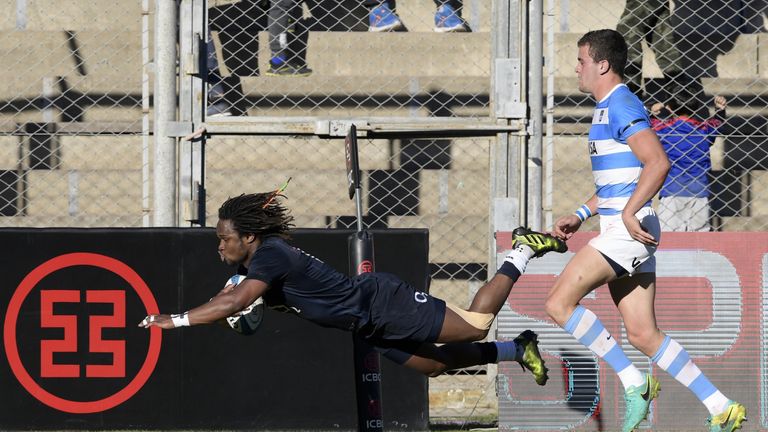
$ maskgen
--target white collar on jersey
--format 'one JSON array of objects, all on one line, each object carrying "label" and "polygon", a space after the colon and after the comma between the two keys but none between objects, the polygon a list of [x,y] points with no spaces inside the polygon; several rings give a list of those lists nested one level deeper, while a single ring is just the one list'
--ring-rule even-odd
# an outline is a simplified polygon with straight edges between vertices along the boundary
[{"label": "white collar on jersey", "polygon": [[609,98],[613,92],[617,89],[622,86],[626,87],[626,84],[622,83],[619,83],[610,90],[598,103],[602,102]]}]

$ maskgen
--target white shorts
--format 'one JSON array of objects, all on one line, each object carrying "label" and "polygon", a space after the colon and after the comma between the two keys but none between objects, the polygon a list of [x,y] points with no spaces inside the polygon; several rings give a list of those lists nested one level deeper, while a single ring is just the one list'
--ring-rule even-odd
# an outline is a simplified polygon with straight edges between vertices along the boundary
[{"label": "white shorts", "polygon": [[[657,246],[649,246],[632,239],[622,220],[621,214],[609,216],[600,215],[600,222],[601,234],[591,240],[588,244],[599,251],[627,271],[629,275],[641,273],[655,272],[656,266],[654,254]],[[643,207],[636,215],[642,226],[659,242],[661,233],[659,221],[655,211],[650,207]]]},{"label": "white shorts", "polygon": [[708,198],[668,196],[670,197],[661,197],[657,211],[661,226],[663,231],[686,231],[705,232],[710,231],[709,216],[709,205]]}]

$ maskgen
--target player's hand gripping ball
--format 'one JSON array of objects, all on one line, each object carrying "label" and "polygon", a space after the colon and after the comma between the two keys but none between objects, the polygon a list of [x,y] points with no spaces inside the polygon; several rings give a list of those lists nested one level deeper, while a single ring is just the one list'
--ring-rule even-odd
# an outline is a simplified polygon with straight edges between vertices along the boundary
[{"label": "player's hand gripping ball", "polygon": [[[233,330],[243,335],[250,335],[254,333],[260,325],[263,319],[264,309],[264,303],[261,297],[242,311],[232,316],[226,318],[226,321]],[[232,284],[236,285],[246,278],[242,275],[234,275],[226,281],[225,286]]]}]

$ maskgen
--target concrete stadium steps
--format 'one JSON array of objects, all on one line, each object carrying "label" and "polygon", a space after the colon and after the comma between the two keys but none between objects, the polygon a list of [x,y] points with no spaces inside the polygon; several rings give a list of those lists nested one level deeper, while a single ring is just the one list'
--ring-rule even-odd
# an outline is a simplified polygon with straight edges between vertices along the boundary
[{"label": "concrete stadium steps", "polygon": [[[310,32],[307,51],[307,62],[316,75],[332,76],[488,76],[490,72],[491,39],[489,33],[415,33],[405,32],[383,33],[359,32]],[[259,37],[259,66],[262,71],[267,71],[270,54],[267,32],[260,32]]]},{"label": "concrete stadium steps", "polygon": [[27,30],[0,32],[0,54],[9,61],[0,76],[5,84],[0,91],[0,101],[23,98],[32,99],[43,95],[44,79],[49,79],[54,94],[62,94],[62,87],[76,93],[89,94],[111,94],[120,95],[141,94],[142,63],[140,34],[128,31],[85,31],[69,34],[64,31],[38,31]]},{"label": "concrete stadium steps", "polygon": [[[624,0],[580,0],[576,1],[557,1],[553,2],[554,6],[553,23],[554,28],[559,32],[566,32],[582,34],[592,30],[608,28],[615,29],[626,3]],[[544,25],[546,30],[548,24],[548,18],[546,14],[548,4],[544,1]]]},{"label": "concrete stadium steps", "polygon": [[486,117],[490,111],[488,97],[490,82],[489,77],[413,77],[403,76],[371,77],[365,76],[347,77],[313,76],[301,78],[275,77],[248,77],[243,79],[243,89],[248,99],[248,114],[256,116],[272,115],[285,116],[347,116],[351,117],[372,116],[425,117],[449,114],[453,116]]},{"label": "concrete stadium steps", "polygon": [[[57,142],[51,150],[53,158],[49,168],[56,170],[79,170],[85,172],[103,170],[140,170],[142,166],[142,137],[134,135],[98,135],[94,136],[82,135],[60,135]],[[2,136],[0,140],[0,169],[13,170],[20,168],[26,170],[30,170],[30,149],[25,137],[15,136]],[[150,163],[152,157],[150,152]]]},{"label": "concrete stadium steps", "polygon": [[[309,115],[320,114],[330,106],[334,115],[352,115],[363,106],[364,114],[375,108],[377,115],[412,116],[430,116],[429,110],[441,109],[447,103],[455,115],[487,115],[487,99],[490,89],[490,36],[486,33],[445,34],[425,33],[367,33],[311,32],[308,50],[308,62],[314,73],[308,77],[241,77],[243,92],[259,108],[251,114],[263,115],[266,109],[278,115],[297,115],[298,111]],[[261,73],[268,69],[269,54],[266,33],[261,33],[259,60]],[[353,111],[348,114],[342,112],[346,107]],[[408,98],[418,98],[411,104]]]},{"label": "concrete stadium steps", "polygon": [[481,217],[458,215],[434,216],[389,216],[388,221],[389,228],[430,228],[430,258],[430,262],[487,262],[488,219],[487,214]]},{"label": "concrete stadium steps", "polygon": [[489,174],[487,169],[480,168],[476,170],[422,170],[419,174],[419,216],[437,217],[445,215],[460,215],[478,217],[486,216],[489,208]]},{"label": "concrete stadium steps", "polygon": [[227,198],[245,193],[272,191],[290,177],[293,178],[286,193],[289,199],[287,203],[294,216],[318,216],[335,215],[352,216],[356,215],[354,203],[347,198],[346,169],[342,166],[337,169],[316,170],[310,171],[299,169],[276,170],[259,165],[250,168],[212,169],[206,170],[206,184],[207,194],[206,205],[209,211],[215,211]]},{"label": "concrete stadium steps", "polygon": [[749,193],[747,194],[748,202],[744,204],[749,205],[749,214],[753,216],[759,216],[764,215],[768,216],[768,171],[762,170],[752,170],[750,173]]},{"label": "concrete stadium steps", "polygon": [[6,217],[0,218],[0,228],[7,228],[16,227],[23,228],[52,227],[68,227],[95,228],[102,227],[106,228],[123,227],[143,227],[142,214],[106,214],[67,216],[46,215]]},{"label": "concrete stadium steps", "polygon": [[[271,169],[292,169],[315,170],[337,169],[345,167],[345,159],[344,140],[338,139],[296,138],[229,136],[220,136],[209,139],[206,146],[207,168],[224,170],[235,167],[251,167]],[[400,169],[402,162],[400,158],[403,145],[416,147],[422,150],[413,154],[409,152],[409,157],[439,158],[446,161],[444,165],[438,164],[440,168],[444,167],[453,170],[469,170],[486,169],[489,164],[491,139],[487,138],[460,138],[449,140],[435,140],[423,139],[405,143],[401,140],[373,139],[358,138],[360,168],[364,171],[394,169]],[[442,152],[435,156],[433,152]]]},{"label": "concrete stadium steps", "polygon": [[[59,138],[59,163],[58,168],[65,171],[72,170],[92,171],[107,170],[142,170],[142,137],[129,135],[123,136],[64,136]],[[150,151],[150,161],[153,155]]]},{"label": "concrete stadium steps", "polygon": [[[206,170],[207,209],[210,213],[229,197],[245,193],[269,191],[289,177],[293,178],[286,194],[294,216],[321,217],[355,216],[354,202],[348,200],[345,169],[300,168],[296,167],[277,169],[259,169],[257,164],[252,170],[242,168]],[[489,204],[487,196],[488,174],[486,170],[423,170],[406,176],[419,182],[413,192],[418,201],[412,211],[418,210],[418,217],[426,218],[459,215],[476,218],[486,216]],[[372,202],[378,202],[372,197],[370,172],[363,171],[363,215],[369,214]],[[407,197],[402,197],[404,201],[408,201]]]},{"label": "concrete stadium steps", "polygon": [[[142,1],[132,0],[113,2],[105,2],[101,0],[40,0],[20,2],[16,0],[0,0],[0,10],[6,11],[0,19],[0,31],[17,29],[17,22],[22,16],[25,30],[113,30],[120,29],[141,33]],[[150,1],[150,11],[154,11],[154,1]]]},{"label": "concrete stadium steps", "polygon": [[[25,8],[26,28],[37,30],[56,30],[60,29],[81,30],[128,28],[140,30],[141,1],[129,0],[107,4],[100,0],[37,0],[27,4]],[[397,12],[410,32],[433,32],[435,5],[432,0],[410,0],[399,2]],[[489,32],[491,18],[491,7],[490,2],[478,0],[464,1],[462,16],[472,25],[473,32]],[[0,0],[0,7],[9,12],[0,19],[0,30],[16,29],[17,0]],[[328,7],[320,1],[317,8],[310,12],[319,19]],[[154,10],[154,1],[150,1],[149,8],[152,17]],[[57,14],[51,16],[50,10],[57,10]],[[209,2],[210,7],[215,2]]]},{"label": "concrete stadium steps", "polygon": [[486,76],[409,76],[405,75],[385,76],[325,76],[313,74],[307,77],[296,78],[290,77],[246,77],[242,78],[243,90],[246,95],[276,98],[281,96],[313,98],[333,96],[376,96],[394,99],[402,95],[411,96],[436,94],[459,95],[487,95],[490,88],[490,79]]},{"label": "concrete stadium steps", "polygon": [[19,169],[21,148],[21,142],[18,136],[0,136],[0,170],[14,170]]},{"label": "concrete stadium steps", "polygon": [[[488,33],[446,34],[423,33],[312,32],[309,51],[310,65],[317,71],[312,76],[299,79],[280,77],[242,77],[244,92],[259,108],[251,113],[263,116],[265,109],[274,110],[274,115],[320,114],[329,110],[323,101],[348,107],[349,113],[335,110],[333,115],[354,115],[360,104],[389,105],[392,115],[430,115],[421,105],[429,105],[430,97],[434,98],[432,106],[437,108],[448,99],[453,115],[486,115],[490,82],[490,37]],[[13,101],[18,104],[28,100],[31,120],[39,120],[34,114],[43,93],[43,79],[51,78],[54,95],[61,93],[61,86],[70,90],[68,96],[58,101],[86,111],[81,116],[88,121],[109,118],[112,110],[122,111],[125,119],[137,118],[141,82],[140,38],[129,31],[109,31],[89,30],[74,32],[79,58],[70,50],[65,31],[24,30],[0,32],[0,52],[14,61],[0,76],[6,84],[0,91],[0,100]],[[763,94],[768,86],[768,59],[764,59],[768,35],[740,35],[733,50],[719,58],[720,78],[704,79],[706,90],[712,94]],[[579,95],[574,72],[575,42],[581,33],[559,33],[556,39],[556,95]],[[645,58],[646,76],[653,78],[661,75],[650,51]],[[262,32],[260,59],[262,71],[266,70],[268,58],[267,39]],[[416,97],[416,105],[406,107],[410,97]],[[482,102],[472,95],[480,95]]]},{"label": "concrete stadium steps", "polygon": [[[346,163],[344,139],[331,140],[290,138],[229,137],[213,137],[206,142],[206,169],[225,171],[229,169],[238,169],[250,167],[254,169],[319,171],[345,169]],[[387,140],[374,140],[360,139],[358,143],[360,168],[364,170],[379,169],[389,169],[393,155],[390,153]]]},{"label": "concrete stadium steps", "polygon": [[[52,110],[51,115],[51,121],[58,122],[57,127],[61,130],[65,130],[72,134],[106,134],[141,133],[142,127],[141,108],[94,108],[82,107],[78,121],[71,121],[67,120],[65,113],[59,110]],[[0,132],[5,133],[12,133],[27,123],[44,123],[47,115],[41,110],[30,106],[28,110],[16,113],[0,114]]]},{"label": "concrete stadium steps", "polygon": [[[486,98],[464,97],[456,97],[439,94],[434,103],[427,106],[422,105],[422,101],[431,95],[368,95],[364,94],[346,95],[337,94],[325,96],[319,94],[310,98],[297,95],[282,97],[275,95],[266,96],[250,95],[245,103],[248,116],[259,117],[303,117],[314,116],[322,118],[409,117],[428,117],[435,116],[436,112],[462,118],[481,118],[488,117],[490,108]],[[363,86],[359,86],[358,91],[362,91]]]},{"label": "concrete stadium steps", "polygon": [[138,215],[142,214],[141,193],[142,189],[141,170],[120,169],[91,171],[75,170],[30,170],[25,173],[26,186],[25,215],[37,217],[74,217],[87,216],[92,217]]}]

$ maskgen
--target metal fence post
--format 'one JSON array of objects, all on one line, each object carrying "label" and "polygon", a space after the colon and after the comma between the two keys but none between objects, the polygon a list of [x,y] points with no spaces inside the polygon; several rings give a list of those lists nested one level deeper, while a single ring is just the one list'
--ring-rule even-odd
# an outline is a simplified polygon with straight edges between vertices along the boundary
[{"label": "metal fence post", "polygon": [[542,151],[543,91],[542,87],[543,83],[542,75],[543,65],[543,0],[531,0],[529,4],[528,17],[529,21],[528,42],[528,101],[530,109],[529,116],[529,134],[527,167],[528,171],[528,189],[527,193],[528,211],[528,225],[535,230],[540,230],[542,221]]},{"label": "metal fence post", "polygon": [[176,66],[177,4],[176,0],[156,0],[155,32],[155,72],[154,135],[154,171],[153,226],[176,226],[176,138],[168,136],[169,122],[175,120],[177,103],[176,84]]},{"label": "metal fence post", "polygon": [[[521,53],[521,3],[515,0],[500,0],[494,2],[492,42],[493,69],[491,79],[491,90],[494,107],[493,112],[498,124],[508,124],[525,119],[527,112],[525,104],[522,100],[523,90],[522,76],[523,64]],[[522,154],[526,131],[499,133],[491,149],[491,192],[490,209],[491,221],[489,257],[489,273],[496,268],[494,233],[498,231],[510,231],[525,220],[524,175],[526,168]]]},{"label": "metal fence post", "polygon": [[[203,120],[203,112],[205,108],[205,83],[207,74],[206,61],[207,9],[204,0],[181,0],[179,10],[179,122],[186,127],[191,132],[197,129]],[[204,170],[204,148],[206,139],[203,135],[200,139],[190,140],[183,140],[179,143],[178,190],[179,209],[178,222],[181,226],[187,223],[205,225]]]}]

